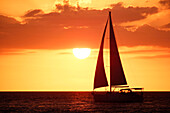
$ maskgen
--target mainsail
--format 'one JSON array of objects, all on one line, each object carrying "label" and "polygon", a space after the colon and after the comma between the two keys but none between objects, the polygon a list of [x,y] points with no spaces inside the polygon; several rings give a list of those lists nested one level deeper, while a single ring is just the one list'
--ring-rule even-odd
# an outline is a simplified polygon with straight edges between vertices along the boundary
[{"label": "mainsail", "polygon": [[111,87],[113,85],[125,85],[127,84],[126,80],[122,66],[118,50],[115,37],[112,24],[111,16],[111,12],[109,12],[110,24],[110,83]]},{"label": "mainsail", "polygon": [[94,82],[94,89],[97,88],[101,87],[108,86],[108,84],[105,71],[103,57],[103,53],[104,39],[107,26],[108,21],[107,20],[105,27],[103,35],[102,40],[100,47],[98,58],[96,68]]},{"label": "mainsail", "polygon": [[[127,84],[126,80],[122,66],[118,50],[115,37],[114,33],[113,28],[111,17],[111,12],[109,12],[110,26],[110,92],[111,90],[111,86],[116,85],[125,85]],[[100,47],[97,63],[96,68],[94,83],[94,89],[97,88],[101,87],[108,86],[108,84],[105,71],[103,57],[103,53],[104,39],[107,26],[108,20],[107,20],[104,31],[101,44]]]}]

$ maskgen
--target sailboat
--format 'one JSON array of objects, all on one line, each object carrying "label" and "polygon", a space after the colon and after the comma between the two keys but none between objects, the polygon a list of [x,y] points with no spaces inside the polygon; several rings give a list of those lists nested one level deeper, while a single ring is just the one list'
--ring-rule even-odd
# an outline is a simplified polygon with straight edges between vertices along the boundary
[{"label": "sailboat", "polygon": [[[97,102],[142,102],[143,100],[143,96],[142,89],[144,88],[129,88],[129,86],[128,86],[121,62],[117,45],[113,28],[111,16],[111,12],[109,12],[109,17],[107,20],[104,30],[98,56],[95,74],[94,81],[94,86],[93,93],[94,101]],[[103,54],[104,44],[105,35],[108,23],[110,24],[109,27],[110,31],[109,35],[110,35],[109,39],[110,43],[110,81],[110,91],[104,92],[102,92],[94,91],[96,88],[107,87],[109,86],[106,75],[105,71],[104,60]],[[119,91],[115,91],[115,89],[118,89],[119,89]],[[114,89],[113,91],[112,92],[113,87]]]}]

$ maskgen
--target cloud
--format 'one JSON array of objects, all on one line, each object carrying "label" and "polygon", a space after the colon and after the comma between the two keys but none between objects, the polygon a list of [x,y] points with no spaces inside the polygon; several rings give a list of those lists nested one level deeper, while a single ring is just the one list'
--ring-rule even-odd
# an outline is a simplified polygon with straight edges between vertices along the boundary
[{"label": "cloud", "polygon": [[170,31],[170,23],[164,25],[163,24],[160,28],[164,30]]},{"label": "cloud", "polygon": [[0,49],[0,55],[24,55],[37,53],[38,52],[34,50],[22,49]]},{"label": "cloud", "polygon": [[136,53],[134,54],[141,53],[150,53],[155,52],[153,53],[160,52],[169,52],[170,54],[170,51],[164,50],[147,50],[147,48],[144,50],[139,50],[125,51],[120,51],[120,53],[125,54],[132,54]]},{"label": "cloud", "polygon": [[159,3],[163,6],[164,6],[169,9],[170,9],[170,0],[160,0]]},{"label": "cloud", "polygon": [[136,58],[145,59],[160,58],[170,58],[170,48],[161,47],[155,46],[137,46],[133,47],[121,47],[120,50],[120,54],[124,55],[125,54],[126,54],[127,59],[128,57],[133,59]]},{"label": "cloud", "polygon": [[145,24],[146,25],[141,26],[134,32],[128,31],[119,26],[117,26],[115,32],[117,33],[115,33],[118,38],[117,39],[117,40],[120,45],[137,46],[141,45],[142,46],[146,45],[148,46],[150,45],[155,46],[170,47],[169,45],[170,41],[169,37],[170,35],[170,31],[166,31],[160,30]]},{"label": "cloud", "polygon": [[6,25],[19,24],[19,22],[15,19],[14,18],[1,15],[0,16],[0,26]]},{"label": "cloud", "polygon": [[170,54],[165,54],[167,55],[158,55],[146,56],[136,56],[135,58],[143,59],[147,59],[160,58],[170,58]]},{"label": "cloud", "polygon": [[111,7],[112,5],[112,9],[113,15],[116,15],[112,17],[114,17],[115,20],[113,21],[119,23],[133,21],[144,19],[149,15],[153,15],[152,14],[158,13],[158,8],[156,7],[136,7],[130,6],[126,8],[123,5],[123,3],[120,3],[116,4],[112,4]]},{"label": "cloud", "polygon": [[[0,15],[0,24],[1,28],[0,35],[0,48],[7,48],[30,49],[60,49],[81,47],[98,48],[100,43],[105,23],[108,17],[108,12],[110,9],[97,10],[93,9],[89,10],[88,8],[77,7],[71,6],[68,4],[63,5],[57,4],[56,6],[56,10],[52,12],[48,13],[42,13],[41,9],[30,10],[22,17],[26,17],[25,24],[21,24],[13,18]],[[118,25],[120,22],[139,20],[157,12],[157,8],[153,7],[149,8],[150,7],[125,7],[121,3],[113,5],[112,10],[113,21],[116,25],[115,31],[117,39],[119,45],[124,46],[150,45],[162,46],[166,47],[170,47],[169,40],[170,33],[168,30],[167,32],[156,29],[148,25],[143,26],[139,28],[134,32],[128,31],[123,27]],[[33,16],[35,18],[29,18]]]},{"label": "cloud", "polygon": [[36,10],[31,10],[27,11],[27,13],[22,17],[33,17],[39,14],[42,14],[44,12],[40,9],[34,9]]},{"label": "cloud", "polygon": [[[128,7],[124,7],[122,3],[114,4],[112,5],[112,9],[107,8],[109,9],[97,10],[93,9],[89,10],[88,8],[83,8],[79,6],[75,7],[76,6],[70,6],[67,1],[64,5],[58,4],[56,4],[56,12],[52,12],[47,14],[42,15],[42,18],[45,19],[50,19],[53,21],[52,19],[56,19],[55,22],[53,23],[64,24],[66,25],[68,21],[68,26],[72,26],[69,24],[85,24],[83,23],[91,25],[98,23],[102,23],[105,19],[107,16],[109,11],[111,10],[115,25],[116,24],[117,24],[125,22],[140,20],[145,18],[149,15],[150,15],[154,14],[158,12],[158,8],[154,7]],[[33,15],[38,13],[41,11],[39,10],[34,10],[25,14],[28,16]],[[87,23],[87,22],[91,22],[92,23]],[[32,21],[34,20],[29,20]],[[65,19],[65,23],[64,21]],[[71,22],[73,23],[70,23]]]},{"label": "cloud", "polygon": [[161,27],[166,28],[170,28],[170,23],[166,24]]},{"label": "cloud", "polygon": [[111,7],[113,8],[109,9],[97,10],[88,10],[88,8],[82,8],[78,6],[78,7],[71,6],[68,4],[63,5],[59,4],[56,5],[56,9],[61,12],[61,14],[73,15],[78,14],[75,16],[79,16],[81,17],[86,15],[87,16],[83,18],[90,18],[89,16],[93,17],[94,16],[99,18],[97,19],[100,19],[104,17],[110,11],[112,11],[112,13],[114,20],[115,23],[119,23],[132,21],[139,20],[146,18],[148,15],[152,15],[153,14],[158,13],[158,8],[156,7],[131,7],[133,6],[125,7],[124,8],[123,3],[118,3],[116,4],[112,4]]},{"label": "cloud", "polygon": [[74,54],[71,52],[58,52],[57,54],[65,55],[66,54]]}]

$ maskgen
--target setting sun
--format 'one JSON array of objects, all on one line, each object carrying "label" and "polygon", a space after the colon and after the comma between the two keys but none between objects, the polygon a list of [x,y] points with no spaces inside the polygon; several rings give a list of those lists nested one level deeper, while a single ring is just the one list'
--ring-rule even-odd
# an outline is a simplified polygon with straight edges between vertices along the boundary
[{"label": "setting sun", "polygon": [[77,58],[82,59],[86,58],[90,55],[91,49],[87,48],[74,48],[73,51],[74,56]]}]

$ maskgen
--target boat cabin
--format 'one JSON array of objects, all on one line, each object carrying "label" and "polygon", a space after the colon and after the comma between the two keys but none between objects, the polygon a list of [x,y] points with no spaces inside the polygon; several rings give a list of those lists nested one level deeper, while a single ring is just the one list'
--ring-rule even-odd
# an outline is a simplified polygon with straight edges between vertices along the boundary
[{"label": "boat cabin", "polygon": [[118,92],[121,93],[132,93],[132,91],[129,87],[128,89],[122,89]]}]

